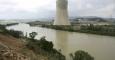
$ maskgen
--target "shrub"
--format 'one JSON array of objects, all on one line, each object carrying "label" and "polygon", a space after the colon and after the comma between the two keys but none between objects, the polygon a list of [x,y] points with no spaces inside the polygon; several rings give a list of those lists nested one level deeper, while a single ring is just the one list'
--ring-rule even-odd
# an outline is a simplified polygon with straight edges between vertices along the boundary
[{"label": "shrub", "polygon": [[29,48],[35,50],[33,51],[38,51],[35,49],[39,49],[39,48],[45,51],[48,51],[49,52],[53,50],[53,43],[48,41],[47,42],[45,38],[41,38],[40,40],[31,39],[33,40],[30,39],[26,46]]},{"label": "shrub", "polygon": [[51,51],[53,48],[53,43],[48,41],[47,42],[45,38],[41,38],[40,41],[40,46],[43,50],[47,51]]},{"label": "shrub", "polygon": [[6,32],[14,37],[19,38],[21,37],[23,33],[20,31],[9,30],[7,31]]},{"label": "shrub", "polygon": [[30,38],[33,39],[34,39],[37,34],[36,32],[33,32],[29,34]]},{"label": "shrub", "polygon": [[77,51],[76,51],[73,56],[73,54],[70,54],[70,56],[71,56],[73,60],[94,60],[94,58],[89,54],[88,53],[81,50]]}]

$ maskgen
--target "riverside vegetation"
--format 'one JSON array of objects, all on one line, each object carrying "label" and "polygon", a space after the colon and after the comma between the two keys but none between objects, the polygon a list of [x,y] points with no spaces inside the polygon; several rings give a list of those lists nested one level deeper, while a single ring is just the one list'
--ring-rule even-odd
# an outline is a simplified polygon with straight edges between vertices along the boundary
[{"label": "riverside vegetation", "polygon": [[[16,52],[14,48],[8,49],[4,50],[6,49],[0,50],[0,59],[3,60],[19,60],[17,59],[24,60],[66,60],[64,55],[61,54],[61,53],[52,47],[54,46],[53,43],[46,40],[45,37],[42,37],[40,40],[34,39],[37,34],[36,32],[33,32],[28,35],[31,37],[23,36],[23,33],[20,31],[9,30],[5,29],[5,26],[1,25],[0,26],[0,34],[2,34],[7,37],[9,35],[10,35],[16,38],[17,39],[21,38],[19,39],[21,40],[23,44],[22,44],[23,46],[18,48],[21,48],[17,50],[19,50],[19,52]],[[94,58],[89,54],[88,53],[81,50],[77,51],[76,51],[74,55],[71,53],[70,56],[72,59],[73,60],[94,60]],[[6,58],[4,55],[5,54],[6,54],[9,50],[10,51],[9,56],[8,54]],[[6,52],[3,54],[1,52]],[[1,43],[0,46],[2,46]],[[4,51],[8,50],[7,51],[7,52]]]},{"label": "riverside vegetation", "polygon": [[41,27],[51,28],[52,29],[61,30],[73,32],[77,32],[86,33],[97,34],[102,35],[115,36],[115,25],[95,25],[91,24],[89,25],[74,25],[66,26],[52,25],[42,25]]}]

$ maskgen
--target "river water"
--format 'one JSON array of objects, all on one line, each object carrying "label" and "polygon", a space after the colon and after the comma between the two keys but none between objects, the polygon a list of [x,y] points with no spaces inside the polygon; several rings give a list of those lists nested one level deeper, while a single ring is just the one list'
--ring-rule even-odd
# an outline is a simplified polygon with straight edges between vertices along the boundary
[{"label": "river water", "polygon": [[38,34],[36,37],[36,39],[40,39],[40,37],[45,36],[47,37],[45,38],[49,41],[52,41],[54,44],[54,48],[58,49],[57,50],[61,49],[62,54],[64,54],[65,55],[67,60],[71,60],[69,56],[70,53],[73,53],[78,50],[83,50],[87,52],[92,55],[95,59],[96,60],[115,60],[115,37],[109,36],[98,35],[92,34],[82,33],[74,32],[62,31],[45,28],[37,27],[32,27],[27,24],[17,24],[19,25],[15,25],[13,26],[7,27],[7,29],[11,29],[21,31],[23,31],[25,35],[26,33],[28,34],[34,31],[35,32],[39,33]]}]

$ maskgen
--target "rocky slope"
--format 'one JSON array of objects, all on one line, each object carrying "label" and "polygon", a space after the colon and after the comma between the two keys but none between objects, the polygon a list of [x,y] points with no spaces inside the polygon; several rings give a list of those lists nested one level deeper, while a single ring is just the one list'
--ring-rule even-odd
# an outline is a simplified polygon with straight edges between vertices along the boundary
[{"label": "rocky slope", "polygon": [[[28,49],[26,46],[26,42],[25,44],[22,39],[18,39],[13,37],[9,35],[6,35],[0,34],[0,60],[65,60],[63,55],[59,54],[53,54],[53,56],[49,54],[49,52],[44,51],[40,51],[40,53],[35,53],[32,49]],[[62,59],[58,58],[62,56]],[[38,50],[39,52],[39,49]]]}]

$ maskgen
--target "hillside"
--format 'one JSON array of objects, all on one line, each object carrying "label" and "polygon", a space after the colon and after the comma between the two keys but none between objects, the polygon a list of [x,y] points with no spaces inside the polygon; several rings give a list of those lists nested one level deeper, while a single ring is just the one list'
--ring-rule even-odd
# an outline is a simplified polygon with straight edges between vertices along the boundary
[{"label": "hillside", "polygon": [[18,50],[22,47],[24,46],[24,45],[21,40],[20,40],[9,35],[4,35],[0,34],[0,43],[1,43],[9,47],[10,48],[14,48]]},{"label": "hillside", "polygon": [[24,39],[18,39],[9,35],[6,35],[0,34],[0,60],[55,60],[53,59],[57,60],[61,60],[58,58],[62,56],[61,54],[57,56],[56,56],[54,52],[54,54],[52,53],[54,56],[52,56],[49,52],[40,50],[41,49],[36,49],[41,53],[37,53],[32,49],[28,49],[26,45],[27,44],[22,41]]}]

